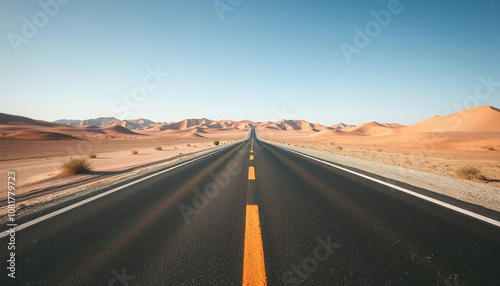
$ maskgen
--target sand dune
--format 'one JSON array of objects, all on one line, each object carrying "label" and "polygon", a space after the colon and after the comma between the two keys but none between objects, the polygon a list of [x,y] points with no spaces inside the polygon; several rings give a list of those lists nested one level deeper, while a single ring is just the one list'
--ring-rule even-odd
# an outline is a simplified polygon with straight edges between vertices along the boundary
[{"label": "sand dune", "polygon": [[490,106],[479,106],[477,107],[473,107],[459,112],[444,116],[436,116],[410,126],[399,129],[402,134],[407,133],[434,132],[500,132],[500,110]]},{"label": "sand dune", "polygon": [[2,113],[0,113],[0,124],[9,125],[30,125],[37,126],[54,127],[60,125],[58,124],[52,123],[40,120],[33,120],[33,119],[21,116],[13,115]]},{"label": "sand dune", "polygon": [[184,138],[204,138],[206,137],[197,133],[191,132],[189,133],[187,133],[179,136],[179,137]]},{"label": "sand dune", "polygon": [[304,120],[289,120],[292,122],[297,126],[299,130],[308,131],[317,131],[317,129],[315,129],[315,125]]},{"label": "sand dune", "polygon": [[128,129],[138,130],[139,129],[145,129],[150,125],[155,123],[150,120],[141,118],[132,120],[120,120],[114,117],[100,117],[95,119],[77,120],[69,120],[63,119],[55,121],[54,123],[62,124],[71,126],[76,127],[84,127],[93,126],[106,128],[107,127],[111,127],[117,125],[119,125]]},{"label": "sand dune", "polygon": [[115,125],[115,126],[108,127],[103,129],[104,133],[112,135],[112,134],[119,135],[144,135],[132,131],[124,127],[119,125]]},{"label": "sand dune", "polygon": [[157,129],[158,131],[173,130],[179,130],[179,123],[172,123],[168,124],[162,124],[152,129]]},{"label": "sand dune", "polygon": [[110,121],[115,121],[119,120],[113,117],[100,117],[95,119],[79,120],[69,120],[63,119],[55,121],[55,123],[63,124],[75,127],[94,125],[94,126],[101,127],[105,124]]},{"label": "sand dune", "polygon": [[24,130],[12,133],[5,136],[5,138],[15,139],[34,140],[80,140],[80,139],[69,135],[53,132],[49,132],[37,130],[30,129],[28,130]]},{"label": "sand dune", "polygon": [[407,126],[396,123],[382,123],[380,124],[386,127],[393,128],[402,128]]},{"label": "sand dune", "polygon": [[100,127],[105,128],[116,126],[120,126],[126,128],[130,130],[139,130],[144,128],[139,125],[127,120],[113,120],[105,123]]},{"label": "sand dune", "polygon": [[342,123],[338,123],[329,127],[331,129],[342,130],[340,129],[355,127],[355,125],[349,125]]},{"label": "sand dune", "polygon": [[392,128],[384,126],[385,125],[380,124],[377,122],[373,121],[373,122],[366,123],[355,127],[345,128],[343,130],[344,132],[348,132],[352,134],[360,135],[365,136],[370,136],[383,135],[388,133],[388,131],[392,129]]},{"label": "sand dune", "polygon": [[183,130],[194,126],[213,123],[213,121],[208,121],[207,119],[203,118],[201,119],[186,119],[179,122],[178,121],[179,130]]},{"label": "sand dune", "polygon": [[337,136],[353,135],[353,134],[339,130],[333,129],[324,129],[326,130],[322,130],[309,136],[317,139],[325,139]]},{"label": "sand dune", "polygon": [[135,124],[139,126],[141,128],[148,128],[149,125],[156,123],[152,121],[147,119],[141,118],[133,120],[129,120],[130,122]]},{"label": "sand dune", "polygon": [[[309,131],[316,132],[320,130],[326,129],[326,127],[311,123],[304,120],[282,120],[277,122],[271,123],[265,123],[261,125],[265,128],[284,130],[284,131],[297,130],[307,132]],[[256,125],[259,126],[260,128],[260,125]]]},{"label": "sand dune", "polygon": [[202,127],[195,127],[195,132],[202,133],[207,133],[206,129]]},{"label": "sand dune", "polygon": [[224,128],[220,123],[216,122],[209,124],[208,123],[202,124],[202,126],[206,126],[208,128],[213,128],[220,129]]}]

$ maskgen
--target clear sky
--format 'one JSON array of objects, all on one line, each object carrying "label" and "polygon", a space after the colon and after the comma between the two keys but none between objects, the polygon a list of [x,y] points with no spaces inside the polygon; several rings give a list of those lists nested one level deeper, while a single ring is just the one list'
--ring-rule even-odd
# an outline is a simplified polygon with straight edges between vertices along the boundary
[{"label": "clear sky", "polygon": [[[130,119],[142,117],[157,121],[171,122],[187,118],[199,118],[265,121],[283,119],[302,119],[327,125],[342,122],[356,124],[372,121],[412,124],[432,116],[454,112],[478,104],[500,107],[500,0],[405,0],[397,1],[326,0],[304,1],[222,0],[108,1],[59,0],[30,1],[4,0],[0,2],[0,111],[50,121],[61,119],[83,119],[107,116]],[[481,77],[494,83],[487,88],[480,88],[481,96],[475,93]]]}]

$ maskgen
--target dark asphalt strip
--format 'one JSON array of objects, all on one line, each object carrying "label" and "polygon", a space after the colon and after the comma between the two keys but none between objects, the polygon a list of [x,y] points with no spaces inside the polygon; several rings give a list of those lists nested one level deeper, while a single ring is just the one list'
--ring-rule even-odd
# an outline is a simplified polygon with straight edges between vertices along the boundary
[{"label": "dark asphalt strip", "polygon": [[[324,285],[353,284],[376,285],[393,284],[417,285],[440,284],[457,279],[467,285],[500,283],[500,263],[498,259],[500,252],[500,233],[498,228],[399,192],[393,192],[386,187],[261,142],[260,150],[256,157],[257,201],[260,205],[264,248],[270,284],[301,282],[307,285]],[[339,243],[340,247],[325,261],[313,260],[313,251],[320,238],[325,242],[329,235],[333,243]]]},{"label": "dark asphalt strip", "polygon": [[[370,173],[366,171],[351,167],[346,166],[335,162],[331,162],[327,160],[315,158],[316,157],[293,150],[288,151],[299,154],[303,156],[305,160],[313,160],[309,158],[314,158],[325,162],[333,164],[341,168],[344,168],[363,175],[400,187],[410,190],[414,192],[458,207],[493,219],[499,221],[500,219],[500,212],[489,209],[482,206],[477,205],[463,201],[441,194],[421,188],[410,185],[406,183],[387,178],[382,176]],[[285,148],[280,147],[270,144],[266,145],[270,148],[275,148],[288,150],[285,146]],[[344,174],[349,175],[354,177],[357,175],[346,173]],[[395,191],[394,189],[388,186],[387,188],[390,190]]]}]

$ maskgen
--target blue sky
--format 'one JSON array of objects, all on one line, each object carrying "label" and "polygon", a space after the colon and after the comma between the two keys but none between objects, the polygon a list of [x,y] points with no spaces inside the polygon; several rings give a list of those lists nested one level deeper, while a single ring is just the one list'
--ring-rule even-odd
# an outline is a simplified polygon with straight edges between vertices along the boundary
[{"label": "blue sky", "polygon": [[[156,121],[175,121],[187,118],[200,118],[265,121],[285,118],[302,119],[327,125],[341,122],[356,124],[372,121],[412,124],[432,116],[446,114],[479,104],[500,107],[500,84],[494,85],[488,96],[476,96],[476,89],[482,78],[500,82],[500,0],[440,1],[379,1],[331,0],[303,1],[219,0],[218,7],[230,9],[218,13],[211,0],[135,1],[69,1],[43,0],[53,15],[48,15],[38,1],[5,0],[0,2],[0,83],[1,111],[51,121],[62,118],[81,119],[109,116],[129,119],[143,117]],[[150,78],[146,79],[149,88],[145,89],[143,81],[155,69],[169,74],[156,83]],[[369,43],[365,46],[355,46],[356,26],[368,37]],[[360,52],[351,54],[349,63],[340,47],[342,43],[350,45]],[[383,25],[376,21],[371,11],[391,16]],[[39,31],[34,32],[27,29],[23,16]]]}]

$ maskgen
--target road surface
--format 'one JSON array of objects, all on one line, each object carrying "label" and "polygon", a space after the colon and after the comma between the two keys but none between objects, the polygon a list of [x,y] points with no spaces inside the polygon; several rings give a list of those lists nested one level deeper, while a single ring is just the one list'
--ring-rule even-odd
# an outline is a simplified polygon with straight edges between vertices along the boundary
[{"label": "road surface", "polygon": [[[363,172],[373,180],[324,163],[261,141],[251,132],[249,139],[152,174],[144,175],[140,180],[109,188],[91,197],[82,198],[19,220],[15,229],[15,278],[9,277],[9,232],[3,231],[0,240],[4,261],[0,271],[0,285],[243,285],[451,285],[500,285],[500,227],[496,226],[500,214],[491,212],[397,182],[385,186],[375,180],[389,181]],[[394,188],[392,184],[400,186],[407,190],[449,203],[494,219],[489,222]]]}]

